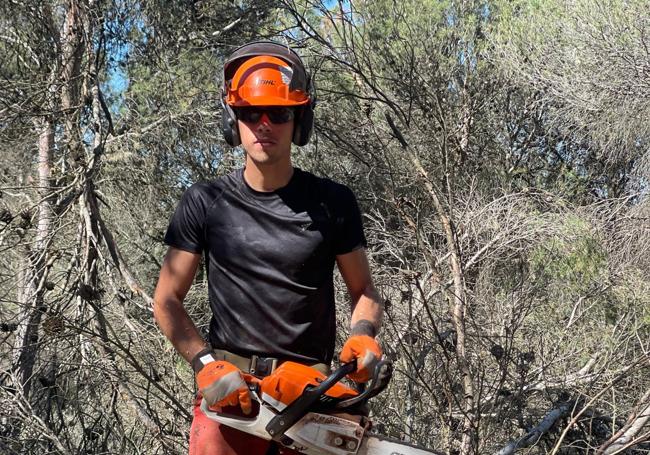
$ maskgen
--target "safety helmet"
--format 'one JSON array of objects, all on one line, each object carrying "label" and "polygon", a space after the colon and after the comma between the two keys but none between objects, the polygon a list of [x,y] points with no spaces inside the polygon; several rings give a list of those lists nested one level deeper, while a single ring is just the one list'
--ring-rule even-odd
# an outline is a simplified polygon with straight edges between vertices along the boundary
[{"label": "safety helmet", "polygon": [[310,78],[300,57],[288,47],[271,41],[257,41],[243,46],[234,51],[224,64],[224,80],[221,103],[224,109],[222,120],[223,131],[226,142],[233,146],[240,145],[240,141],[235,108],[246,106],[294,106],[296,111],[293,141],[296,145],[302,146],[308,143],[313,127],[313,109],[315,105],[315,98]]},{"label": "safety helmet", "polygon": [[303,82],[294,80],[294,71],[288,63],[276,57],[263,55],[251,58],[240,65],[229,84],[227,84],[226,103],[231,106],[237,107],[250,106],[296,106],[303,105],[309,102],[309,96],[306,92],[306,87]]}]

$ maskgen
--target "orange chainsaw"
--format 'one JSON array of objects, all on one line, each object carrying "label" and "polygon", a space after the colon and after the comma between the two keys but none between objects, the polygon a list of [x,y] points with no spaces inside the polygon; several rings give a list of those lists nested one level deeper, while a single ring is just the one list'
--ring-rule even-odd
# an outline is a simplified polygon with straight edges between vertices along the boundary
[{"label": "orange chainsaw", "polygon": [[234,416],[210,410],[204,399],[200,407],[207,417],[222,424],[267,440],[271,440],[307,455],[431,455],[437,453],[426,449],[370,433],[371,424],[367,417],[367,401],[385,389],[392,375],[392,364],[381,359],[376,365],[373,376],[363,391],[357,391],[340,382],[347,374],[356,370],[356,362],[345,364],[328,376],[308,366],[293,362],[285,362],[270,375],[261,380],[261,384],[250,384],[255,411],[251,417]]}]

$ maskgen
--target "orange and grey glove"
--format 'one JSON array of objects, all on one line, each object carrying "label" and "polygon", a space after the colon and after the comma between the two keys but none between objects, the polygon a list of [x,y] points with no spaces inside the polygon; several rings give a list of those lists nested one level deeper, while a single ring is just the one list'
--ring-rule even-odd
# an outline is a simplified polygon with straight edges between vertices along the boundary
[{"label": "orange and grey glove", "polygon": [[356,359],[357,364],[357,368],[355,372],[349,374],[348,377],[355,382],[360,383],[364,383],[368,381],[372,375],[375,366],[382,356],[382,351],[375,338],[368,335],[352,335],[345,343],[339,356],[340,361],[344,363],[350,362]]},{"label": "orange and grey glove", "polygon": [[243,413],[247,415],[251,413],[252,405],[250,392],[241,371],[231,363],[226,361],[217,361],[211,351],[205,350],[199,353],[192,362],[196,375],[196,380],[199,391],[208,404],[210,408],[228,406],[240,406]]}]

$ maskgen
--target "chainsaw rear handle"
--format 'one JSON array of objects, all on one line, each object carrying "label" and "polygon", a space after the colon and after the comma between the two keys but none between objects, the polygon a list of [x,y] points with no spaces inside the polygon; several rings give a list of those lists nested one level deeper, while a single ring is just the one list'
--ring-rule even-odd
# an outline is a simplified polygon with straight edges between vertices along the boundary
[{"label": "chainsaw rear handle", "polygon": [[323,394],[341,380],[348,374],[356,371],[356,360],[342,365],[316,387],[310,388],[305,390],[302,395],[295,400],[274,417],[266,426],[267,431],[274,441],[282,442],[285,437],[284,433],[309,412],[311,407],[316,403]]}]

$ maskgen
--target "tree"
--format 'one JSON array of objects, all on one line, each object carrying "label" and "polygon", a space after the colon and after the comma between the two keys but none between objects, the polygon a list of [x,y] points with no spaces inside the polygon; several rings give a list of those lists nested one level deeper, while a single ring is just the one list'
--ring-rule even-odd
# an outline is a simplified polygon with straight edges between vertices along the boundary
[{"label": "tree", "polygon": [[[152,2],[89,2],[72,0],[34,3],[24,2],[3,6],[1,42],[3,63],[0,132],[4,150],[16,150],[20,172],[15,172],[15,160],[6,159],[4,189],[9,191],[3,217],[5,246],[12,253],[27,245],[22,264],[3,260],[3,294],[13,296],[2,304],[2,384],[0,395],[3,423],[0,439],[2,451],[78,453],[155,451],[182,452],[186,442],[184,423],[190,418],[182,399],[189,403],[194,382],[187,371],[176,369],[172,354],[167,351],[170,362],[160,362],[159,335],[152,323],[147,288],[153,285],[148,264],[141,268],[130,253],[139,249],[112,233],[132,233],[119,216],[110,214],[112,202],[121,199],[114,184],[131,175],[145,175],[136,166],[152,149],[142,149],[137,136],[128,138],[130,130],[158,133],[171,125],[178,131],[190,126],[152,120],[146,104],[131,110],[119,93],[111,93],[111,75],[122,66],[130,77],[137,77],[143,63],[160,64],[155,77],[195,82],[196,101],[206,101],[214,80],[192,81],[190,72],[198,66],[188,57],[194,53],[215,66],[215,59],[202,46],[210,45],[218,57],[225,51],[213,47],[231,36],[247,37],[266,21],[269,4],[205,7],[184,2],[166,3],[176,14],[163,15]],[[171,111],[169,118],[201,118],[199,103],[177,106],[178,92],[158,99],[158,107]],[[189,148],[186,162],[200,161],[203,144],[185,130],[176,145]],[[176,173],[157,183],[158,189],[171,184],[178,188],[183,182]],[[128,188],[129,194],[144,194],[141,178]],[[179,169],[174,156],[169,170],[159,166],[150,175]],[[137,97],[145,93],[143,85],[131,84]],[[187,26],[202,33],[188,41]],[[161,250],[160,245],[147,246],[140,251]],[[158,151],[150,155],[163,162],[165,156]],[[137,150],[127,161],[119,157]],[[38,143],[38,159],[31,154]],[[31,177],[37,163],[38,178]],[[110,213],[104,221],[101,208]],[[155,150],[160,143],[148,143]],[[176,61],[178,53],[187,57]]]},{"label": "tree", "polygon": [[[643,313],[609,312],[626,300],[610,290],[626,282],[616,271],[615,243],[607,242],[608,217],[628,207],[627,186],[608,191],[615,183],[611,176],[628,169],[625,161],[606,168],[588,152],[597,146],[595,140],[568,133],[552,120],[554,105],[541,93],[517,82],[499,56],[500,48],[495,44],[512,19],[499,2],[358,2],[327,7],[313,2],[285,2],[298,46],[308,47],[313,58],[320,93],[317,143],[304,162],[354,185],[369,213],[367,220],[373,260],[389,304],[389,329],[385,343],[394,346],[402,375],[391,400],[377,408],[380,420],[392,423],[389,431],[437,448],[475,454],[497,449],[510,437],[508,421],[523,428],[543,420],[549,410],[558,409],[557,422],[582,403],[579,396],[592,394],[583,384],[601,391],[613,387],[607,376],[622,373],[618,365],[636,364],[633,383],[644,389],[637,355],[619,350],[642,325]],[[601,326],[612,328],[611,336],[603,337]],[[595,433],[584,436],[592,442],[603,438]],[[393,413],[407,416],[406,420],[392,419]],[[606,210],[599,200],[610,196]],[[639,263],[627,263],[636,271]]]},{"label": "tree", "polygon": [[645,2],[579,0],[569,3],[550,1],[503,4],[502,13],[509,18],[505,27],[495,40],[499,59],[517,81],[539,94],[537,102],[547,104],[549,121],[567,136],[574,136],[585,142],[584,154],[601,166],[608,177],[602,190],[615,197],[622,196],[625,191],[638,191],[648,178],[648,163],[647,146],[650,135],[647,119],[650,112],[648,81],[650,80],[649,54],[646,35],[649,19]]}]

